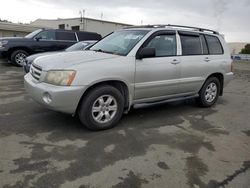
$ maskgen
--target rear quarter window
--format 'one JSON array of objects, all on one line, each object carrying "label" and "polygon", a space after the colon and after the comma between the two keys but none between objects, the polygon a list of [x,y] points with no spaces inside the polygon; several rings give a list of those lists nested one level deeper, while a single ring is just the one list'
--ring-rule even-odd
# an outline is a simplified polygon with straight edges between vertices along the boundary
[{"label": "rear quarter window", "polygon": [[101,35],[95,33],[91,33],[85,32],[87,33],[83,32],[77,32],[77,34],[79,41],[90,40],[100,40],[102,38]]},{"label": "rear quarter window", "polygon": [[209,35],[206,35],[205,37],[207,41],[208,46],[209,54],[214,55],[223,54],[224,52],[221,44],[219,39],[217,37]]},{"label": "rear quarter window", "polygon": [[57,40],[70,41],[76,41],[76,37],[74,32],[56,32],[56,38]]}]

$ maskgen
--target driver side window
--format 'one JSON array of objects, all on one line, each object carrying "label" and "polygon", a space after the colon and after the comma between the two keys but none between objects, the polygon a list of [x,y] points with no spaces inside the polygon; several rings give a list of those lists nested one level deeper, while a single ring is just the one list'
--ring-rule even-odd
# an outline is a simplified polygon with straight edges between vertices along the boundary
[{"label": "driver side window", "polygon": [[55,40],[55,32],[53,31],[43,31],[39,33],[36,37],[37,38],[41,38],[43,40]]},{"label": "driver side window", "polygon": [[176,36],[175,35],[165,34],[162,34],[155,36],[147,45],[146,47],[153,48],[155,48],[156,53],[156,57],[176,56],[177,52]]}]

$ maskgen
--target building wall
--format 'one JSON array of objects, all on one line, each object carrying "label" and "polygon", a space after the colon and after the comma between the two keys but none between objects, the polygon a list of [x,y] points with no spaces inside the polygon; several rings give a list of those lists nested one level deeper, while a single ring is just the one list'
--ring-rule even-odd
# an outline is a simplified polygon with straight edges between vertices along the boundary
[{"label": "building wall", "polygon": [[90,20],[86,20],[84,23],[83,27],[84,27],[86,31],[92,31],[100,33],[103,36],[105,36],[110,33],[116,30],[118,30],[128,26],[129,25],[124,25],[116,23],[112,23],[99,21]]},{"label": "building wall", "polygon": [[0,38],[3,37],[22,37],[28,34],[30,32],[26,32],[14,31],[0,30]]},{"label": "building wall", "polygon": [[35,26],[46,27],[56,29],[58,29],[60,24],[65,24],[65,29],[70,30],[72,29],[72,26],[79,26],[81,31],[82,30],[92,32],[96,32],[104,36],[116,30],[129,26],[128,24],[124,24],[99,20],[85,18],[82,23],[80,18],[74,18],[70,19],[65,19],[49,20],[39,19],[31,23],[31,25]]},{"label": "building wall", "polygon": [[58,29],[60,24],[65,24],[65,29],[70,31],[72,26],[76,26],[80,25],[80,20],[74,19],[69,19],[65,20],[63,19],[53,20],[49,20],[39,19],[31,23],[31,25],[36,26],[38,26],[46,28]]},{"label": "building wall", "polygon": [[39,29],[39,27],[35,27],[27,24],[19,24],[4,22],[0,22],[0,37],[20,37],[24,36],[33,31]]}]

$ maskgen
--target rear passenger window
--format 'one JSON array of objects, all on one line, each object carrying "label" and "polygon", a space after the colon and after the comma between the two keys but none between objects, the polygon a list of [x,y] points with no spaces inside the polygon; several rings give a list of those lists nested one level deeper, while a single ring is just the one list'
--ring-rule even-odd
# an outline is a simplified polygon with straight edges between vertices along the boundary
[{"label": "rear passenger window", "polygon": [[56,36],[57,40],[72,41],[76,41],[76,37],[74,32],[56,32]]},{"label": "rear passenger window", "polygon": [[163,34],[162,35],[158,35],[153,38],[148,44],[147,47],[155,48],[156,52],[156,57],[173,56],[177,55],[176,54],[176,37],[175,35]]},{"label": "rear passenger window", "polygon": [[180,35],[182,47],[182,55],[202,55],[202,50],[201,43],[199,35],[195,36],[197,35]]},{"label": "rear passenger window", "polygon": [[223,54],[223,51],[222,46],[218,38],[214,36],[208,35],[205,36],[208,44],[209,53],[212,55]]}]

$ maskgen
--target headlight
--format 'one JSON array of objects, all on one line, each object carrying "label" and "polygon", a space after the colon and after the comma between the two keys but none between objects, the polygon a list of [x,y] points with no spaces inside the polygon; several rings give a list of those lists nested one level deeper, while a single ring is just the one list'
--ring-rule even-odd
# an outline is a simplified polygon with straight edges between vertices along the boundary
[{"label": "headlight", "polygon": [[70,70],[51,70],[53,71],[48,71],[48,73],[46,75],[44,82],[55,85],[66,86],[70,86],[74,79],[76,74],[76,71]]},{"label": "headlight", "polygon": [[8,41],[4,40],[5,41],[0,41],[0,47],[2,47],[8,43]]}]

